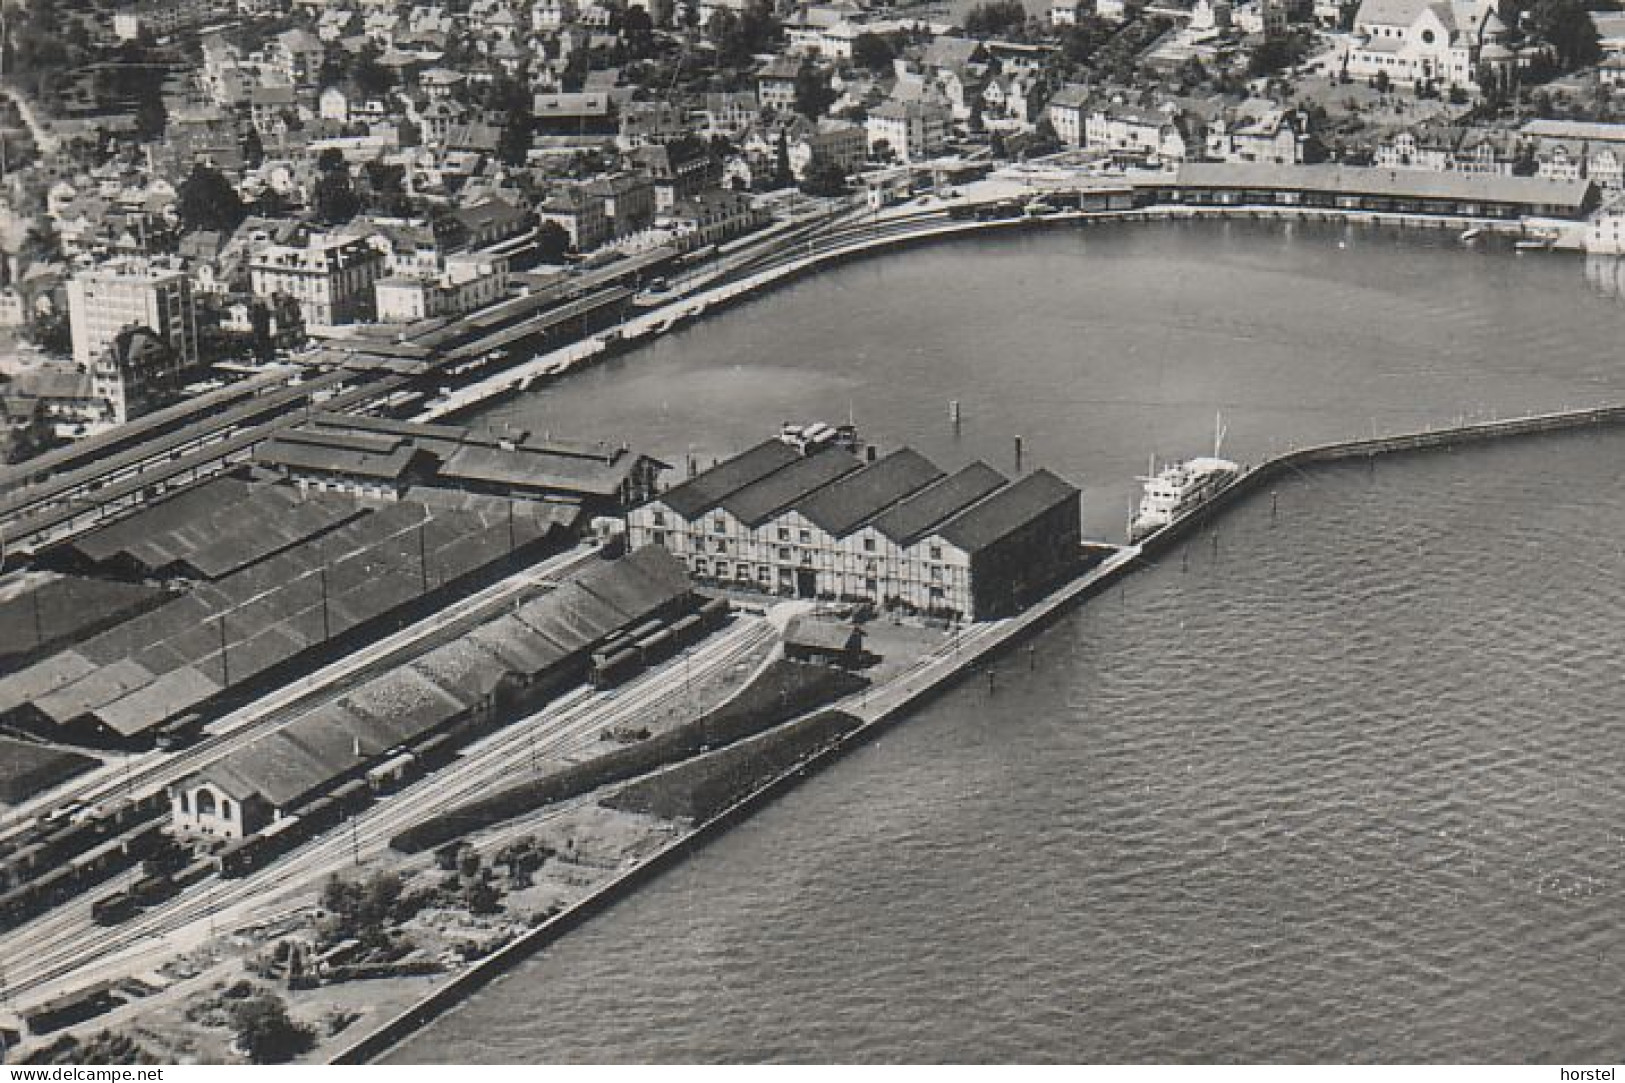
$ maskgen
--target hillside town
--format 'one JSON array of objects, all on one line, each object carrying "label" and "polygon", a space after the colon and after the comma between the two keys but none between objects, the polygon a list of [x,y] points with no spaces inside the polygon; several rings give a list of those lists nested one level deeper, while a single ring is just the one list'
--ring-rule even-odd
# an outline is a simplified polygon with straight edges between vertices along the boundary
[{"label": "hillside town", "polygon": [[1581,183],[1593,194],[1573,202],[1620,245],[1620,218],[1607,210],[1625,175],[1625,14],[1587,10],[1580,0],[1542,0],[1527,9],[1491,0],[1194,0],[1058,0],[1045,11],[1003,0],[953,8],[868,2],[545,0],[138,0],[15,0],[7,5],[7,73],[0,125],[0,243],[6,252],[0,294],[5,457],[13,462],[250,374],[294,352],[374,324],[400,328],[468,315],[591,268],[660,250],[696,258],[818,206],[882,206],[1021,163],[1042,163],[1096,178],[1166,176],[1198,163],[1246,164],[1251,189],[1281,171],[1320,164],[1393,174],[1440,174],[1491,201],[1502,177]]}]

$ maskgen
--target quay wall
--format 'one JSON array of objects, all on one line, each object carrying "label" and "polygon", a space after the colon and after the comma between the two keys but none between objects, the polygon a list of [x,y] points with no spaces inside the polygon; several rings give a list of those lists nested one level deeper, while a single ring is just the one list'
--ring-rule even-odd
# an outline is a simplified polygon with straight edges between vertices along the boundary
[{"label": "quay wall", "polygon": [[1295,221],[1349,224],[1412,230],[1455,231],[1474,229],[1511,238],[1527,238],[1534,228],[1560,224],[1539,220],[1480,218],[1465,216],[1298,207],[1267,204],[1217,205],[1158,204],[1130,209],[1058,212],[1042,216],[979,220],[954,220],[941,207],[880,220],[866,227],[850,226],[838,235],[816,240],[804,251],[799,241],[779,252],[764,255],[755,266],[628,320],[617,341],[589,338],[508,368],[453,394],[448,400],[413,417],[424,422],[457,419],[495,399],[512,394],[536,379],[547,380],[624,352],[691,321],[727,309],[756,294],[796,281],[809,274],[884,252],[932,243],[965,234],[1061,227],[1084,228],[1101,222],[1170,221],[1213,219]]}]

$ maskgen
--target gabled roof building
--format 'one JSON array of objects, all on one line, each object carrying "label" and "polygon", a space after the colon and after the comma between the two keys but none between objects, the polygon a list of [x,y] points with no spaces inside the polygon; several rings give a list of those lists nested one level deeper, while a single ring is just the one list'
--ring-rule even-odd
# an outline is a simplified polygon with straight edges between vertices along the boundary
[{"label": "gabled roof building", "polygon": [[696,579],[780,595],[859,601],[962,619],[983,619],[1012,611],[1066,576],[1076,566],[1081,544],[1080,490],[1045,470],[1012,482],[982,462],[948,475],[916,451],[904,448],[879,459],[864,460],[837,446],[797,447],[775,440],[764,442],[649,501],[627,514],[630,545],[661,547],[680,557]]}]

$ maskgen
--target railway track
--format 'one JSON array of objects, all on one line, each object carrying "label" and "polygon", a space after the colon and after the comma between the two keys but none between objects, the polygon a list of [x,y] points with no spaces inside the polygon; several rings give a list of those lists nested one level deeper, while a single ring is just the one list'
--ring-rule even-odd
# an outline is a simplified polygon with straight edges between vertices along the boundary
[{"label": "railway track", "polygon": [[[772,638],[771,628],[760,618],[738,618],[734,625],[673,661],[612,692],[576,691],[468,748],[456,761],[386,798],[280,859],[238,880],[211,879],[170,903],[111,929],[93,924],[87,902],[59,909],[13,931],[0,946],[0,972],[6,975],[10,995],[36,1002],[107,973],[127,974],[158,964],[184,944],[203,941],[207,935],[261,925],[310,906],[310,895],[330,876],[354,869],[363,859],[380,855],[394,835],[445,807],[467,801],[513,779],[515,764],[557,762],[599,744],[601,731],[685,696],[688,678],[706,679],[738,663]],[[580,798],[526,819],[529,827],[561,815],[589,798]],[[408,867],[418,868],[433,858],[424,854],[408,860]],[[103,890],[126,886],[132,875],[108,882]]]}]

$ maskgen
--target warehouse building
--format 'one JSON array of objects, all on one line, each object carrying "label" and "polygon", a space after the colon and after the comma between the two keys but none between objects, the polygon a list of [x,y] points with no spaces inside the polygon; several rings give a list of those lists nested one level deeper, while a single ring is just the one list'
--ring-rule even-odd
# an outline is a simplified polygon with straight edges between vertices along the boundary
[{"label": "warehouse building", "polygon": [[446,735],[457,744],[505,723],[585,678],[594,648],[616,632],[652,620],[666,620],[693,610],[699,602],[680,564],[655,548],[592,568],[554,590],[370,680],[275,731],[223,756],[170,789],[171,824],[183,834],[224,839],[245,838],[346,784],[387,770]]},{"label": "warehouse building", "polygon": [[[344,515],[342,507],[314,511],[292,532],[243,532],[226,516],[200,519],[189,526],[156,506],[150,513],[113,526],[102,544],[78,546],[84,559],[167,574],[190,568],[202,575],[188,591],[0,678],[0,722],[50,739],[109,746],[145,747],[171,726],[186,726],[369,638],[382,626],[426,613],[441,602],[557,549],[573,532],[580,509],[458,493],[445,502],[399,501],[359,515]],[[294,522],[292,504],[236,505],[239,514],[283,508],[285,522]],[[140,519],[150,527],[169,526],[167,531],[143,531]]]},{"label": "warehouse building", "polygon": [[527,500],[577,503],[588,515],[617,514],[652,495],[665,464],[618,441],[570,441],[514,429],[495,430],[444,424],[425,424],[325,413],[256,447],[253,458],[262,471],[313,492],[343,492],[374,500],[405,499],[424,486]]},{"label": "warehouse building", "polygon": [[659,546],[680,557],[697,580],[778,595],[860,601],[934,615],[982,619],[1012,612],[1076,568],[1081,542],[1080,490],[1045,469],[1012,481],[979,461],[949,476],[917,452],[905,448],[869,463],[839,446],[800,448],[778,438],[764,442],[630,511],[627,536],[632,547]]}]

